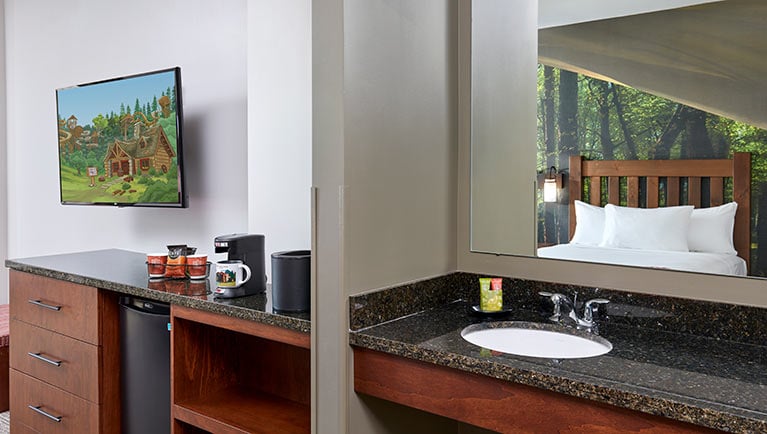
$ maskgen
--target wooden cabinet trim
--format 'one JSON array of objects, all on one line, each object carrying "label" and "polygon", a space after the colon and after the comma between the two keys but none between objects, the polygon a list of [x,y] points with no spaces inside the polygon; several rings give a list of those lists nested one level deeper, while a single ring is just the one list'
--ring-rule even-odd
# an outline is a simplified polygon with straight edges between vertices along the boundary
[{"label": "wooden cabinet trim", "polygon": [[310,336],[309,334],[287,329],[280,327],[209,312],[176,305],[172,305],[172,316],[189,320],[225,329],[239,332],[303,348],[310,349]]}]

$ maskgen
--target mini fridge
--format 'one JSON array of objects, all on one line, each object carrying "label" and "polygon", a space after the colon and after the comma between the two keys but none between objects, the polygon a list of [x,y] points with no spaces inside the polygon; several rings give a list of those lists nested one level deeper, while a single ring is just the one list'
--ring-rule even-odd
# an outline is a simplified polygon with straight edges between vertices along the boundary
[{"label": "mini fridge", "polygon": [[156,434],[171,433],[170,404],[170,306],[165,303],[136,297],[124,296],[120,298],[121,387],[122,401],[122,434]]}]

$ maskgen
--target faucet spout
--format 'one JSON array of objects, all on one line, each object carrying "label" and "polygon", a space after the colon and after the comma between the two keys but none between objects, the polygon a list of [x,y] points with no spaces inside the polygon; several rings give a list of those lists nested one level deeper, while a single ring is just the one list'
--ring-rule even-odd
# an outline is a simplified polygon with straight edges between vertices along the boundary
[{"label": "faucet spout", "polygon": [[592,299],[584,303],[583,315],[579,316],[576,309],[576,305],[575,301],[571,301],[567,296],[559,293],[539,292],[540,296],[548,297],[554,305],[554,310],[553,314],[549,319],[555,322],[572,322],[576,327],[590,330],[596,326],[594,315],[598,308],[598,305],[609,303],[609,300],[601,298]]}]

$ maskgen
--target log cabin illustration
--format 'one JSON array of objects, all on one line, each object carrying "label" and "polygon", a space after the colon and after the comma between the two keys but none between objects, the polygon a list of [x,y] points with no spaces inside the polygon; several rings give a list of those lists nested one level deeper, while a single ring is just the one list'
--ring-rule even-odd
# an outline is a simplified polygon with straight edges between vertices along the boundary
[{"label": "log cabin illustration", "polygon": [[156,123],[148,126],[139,120],[134,125],[134,133],[132,138],[122,140],[116,139],[108,147],[104,161],[105,172],[108,177],[144,174],[153,168],[159,173],[166,173],[171,166],[172,160],[176,155],[162,127]]}]

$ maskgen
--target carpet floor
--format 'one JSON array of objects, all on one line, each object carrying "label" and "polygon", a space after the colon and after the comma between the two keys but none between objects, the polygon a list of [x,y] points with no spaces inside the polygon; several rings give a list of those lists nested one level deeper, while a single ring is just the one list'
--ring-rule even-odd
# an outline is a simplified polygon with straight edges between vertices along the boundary
[{"label": "carpet floor", "polygon": [[0,413],[0,434],[6,434],[10,433],[10,413],[8,411]]}]

